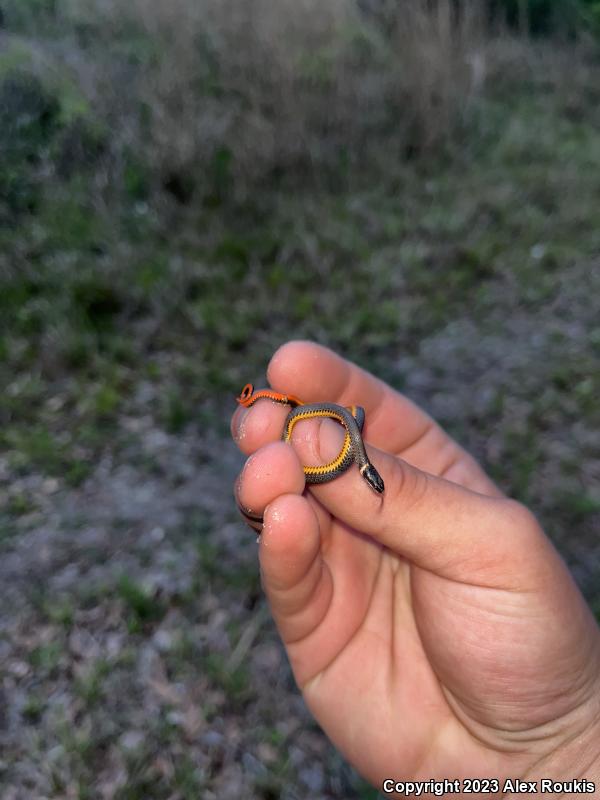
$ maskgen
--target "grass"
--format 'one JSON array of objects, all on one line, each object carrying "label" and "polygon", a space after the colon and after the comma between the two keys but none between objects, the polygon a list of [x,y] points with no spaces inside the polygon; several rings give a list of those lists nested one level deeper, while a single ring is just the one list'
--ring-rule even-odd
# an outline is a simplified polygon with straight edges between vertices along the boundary
[{"label": "grass", "polygon": [[33,667],[41,673],[48,672],[52,672],[57,669],[63,654],[63,644],[60,642],[51,642],[43,645],[40,645],[33,650],[30,655],[30,662]]},{"label": "grass", "polygon": [[111,663],[104,659],[97,659],[92,666],[88,668],[85,674],[81,676],[75,681],[74,688],[76,693],[88,707],[96,705],[101,701],[103,697],[105,680],[110,673],[112,667]]},{"label": "grass", "polygon": [[128,617],[128,628],[130,633],[135,633],[150,625],[159,621],[167,611],[163,602],[143,587],[136,583],[125,574],[118,580],[118,593],[125,606]]},{"label": "grass", "polygon": [[[153,652],[156,632],[172,632],[174,645],[157,656],[165,696],[196,706],[207,725],[241,732],[240,749],[251,751],[264,739],[274,749],[274,763],[254,787],[260,798],[277,798],[298,775],[286,752],[296,735],[276,726],[291,717],[291,675],[254,662],[255,650],[275,632],[261,629],[240,665],[227,669],[229,653],[255,618],[260,589],[252,542],[231,539],[232,509],[218,510],[211,498],[187,499],[160,542],[146,538],[156,521],[127,516],[129,498],[97,520],[86,520],[87,498],[122,467],[156,488],[165,507],[196,477],[203,483],[227,468],[227,417],[242,384],[259,379],[275,346],[290,338],[309,337],[332,346],[412,395],[480,457],[505,490],[534,506],[567,555],[580,559],[574,543],[597,540],[598,498],[593,492],[600,342],[595,274],[600,243],[599,187],[600,135],[596,52],[494,36],[472,14],[453,27],[445,13],[428,20],[419,2],[406,30],[395,19],[359,18],[340,0],[315,16],[313,0],[287,1],[270,17],[265,2],[247,39],[241,9],[231,2],[93,3],[6,0],[6,45],[0,59],[0,379],[0,543],[14,553],[31,528],[56,520],[60,535],[47,580],[28,582],[28,600],[40,628],[14,646],[35,674],[21,715],[40,732],[41,763],[57,734],[64,752],[52,766],[53,796],[98,797],[105,770],[126,780],[109,790],[118,798],[192,796],[212,789],[230,753],[208,748],[168,717],[174,703],[154,696],[139,653]],[[91,631],[101,649],[116,636],[120,658],[100,656],[75,675],[66,641],[80,625]],[[144,571],[183,572],[192,564],[190,581],[159,593],[145,589]],[[159,431],[169,451],[190,445],[193,476],[175,475],[177,464],[149,445]],[[76,709],[80,735],[55,721],[51,698],[58,684],[68,710]],[[338,795],[372,798],[373,791],[336,768]],[[146,735],[137,753],[121,754],[118,737],[142,726]],[[85,541],[90,528],[109,531],[114,552]],[[75,585],[53,587],[69,564],[82,568]],[[598,615],[598,590],[590,580],[587,592]],[[41,571],[43,558],[33,550],[29,556]]]}]

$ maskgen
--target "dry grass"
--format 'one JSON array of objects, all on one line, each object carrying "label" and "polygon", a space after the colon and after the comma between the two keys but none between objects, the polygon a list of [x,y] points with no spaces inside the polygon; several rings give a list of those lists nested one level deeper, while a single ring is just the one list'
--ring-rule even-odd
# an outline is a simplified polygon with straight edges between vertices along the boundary
[{"label": "dry grass", "polygon": [[[484,87],[488,35],[477,3],[466,0],[458,6],[451,0],[390,0],[358,4],[352,0],[332,0],[325,5],[315,0],[175,0],[159,3],[149,0],[90,0],[69,5],[63,13],[75,29],[92,24],[98,57],[96,98],[105,104],[116,139],[144,154],[162,180],[186,181],[201,189],[219,182],[247,188],[281,173],[310,171],[313,175],[382,151],[382,135],[386,143],[385,158],[395,160],[417,151],[430,150],[451,139]],[[118,46],[126,30],[129,43],[126,52]]]},{"label": "dry grass", "polygon": [[487,70],[489,34],[481,4],[466,2],[458,4],[444,0],[432,3],[423,0],[388,3],[387,25],[393,54],[392,67],[393,95],[397,109],[404,110],[405,118],[403,122],[406,137],[411,145],[426,148],[437,145],[449,136],[464,119],[473,100],[479,96],[484,87]]}]

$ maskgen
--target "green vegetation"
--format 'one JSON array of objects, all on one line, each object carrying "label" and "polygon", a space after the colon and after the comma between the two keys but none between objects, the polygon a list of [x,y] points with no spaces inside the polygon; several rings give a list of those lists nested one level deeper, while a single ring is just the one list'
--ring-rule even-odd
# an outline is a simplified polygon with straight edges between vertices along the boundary
[{"label": "green vegetation", "polygon": [[489,5],[494,12],[502,15],[512,27],[523,27],[535,34],[547,34],[552,31],[573,34],[582,30],[590,29],[595,33],[600,32],[600,3],[596,0],[535,0],[490,0]]},{"label": "green vegetation", "polygon": [[42,672],[52,672],[58,667],[63,651],[63,645],[59,642],[51,642],[47,644],[40,645],[33,650],[30,655],[30,661],[33,667]]},{"label": "green vegetation", "polygon": [[109,662],[103,659],[97,659],[84,675],[75,681],[74,687],[76,692],[86,704],[88,706],[92,706],[98,704],[101,700],[103,696],[103,688],[107,677],[110,673],[112,666]]},{"label": "green vegetation", "polygon": [[158,621],[165,615],[166,609],[163,603],[149,591],[137,584],[124,574],[118,582],[118,592],[128,610],[129,620],[128,626],[131,633],[139,632],[144,626]]},{"label": "green vegetation", "polygon": [[[355,5],[344,0],[245,4],[234,0],[114,1],[4,0],[0,84],[0,544],[16,558],[6,560],[11,588],[25,586],[10,638],[10,665],[24,700],[16,715],[39,735],[30,761],[50,765],[34,791],[48,796],[195,797],[214,789],[219,773],[244,753],[265,752],[265,771],[250,777],[257,797],[276,799],[299,777],[288,751],[298,734],[283,723],[299,713],[283,700],[294,684],[262,615],[253,536],[243,541],[216,488],[229,483],[234,470],[227,430],[234,395],[247,380],[258,379],[274,349],[289,338],[311,337],[344,353],[420,401],[483,462],[504,490],[530,504],[583,577],[595,613],[600,615],[598,593],[581,552],[597,540],[600,501],[594,491],[599,423],[600,102],[597,46],[590,37],[599,3],[495,2],[495,10],[536,38],[495,34],[476,3],[461,3],[462,14],[452,17],[452,0],[406,4],[400,19],[395,3]],[[355,777],[337,778],[335,792],[351,798],[376,796]],[[223,728],[240,739],[233,757],[214,732]],[[166,588],[147,590],[146,571],[159,571]],[[80,628],[91,631],[92,652],[77,650]],[[537,35],[559,30],[559,42]],[[5,761],[23,757],[18,744]],[[17,558],[31,559],[20,574]]]}]

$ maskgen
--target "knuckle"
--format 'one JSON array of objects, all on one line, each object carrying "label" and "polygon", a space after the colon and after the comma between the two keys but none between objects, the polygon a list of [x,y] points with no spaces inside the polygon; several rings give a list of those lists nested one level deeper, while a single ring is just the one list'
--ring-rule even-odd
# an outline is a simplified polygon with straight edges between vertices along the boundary
[{"label": "knuckle", "polygon": [[536,517],[529,508],[519,501],[509,498],[503,498],[501,501],[504,507],[505,514],[504,518],[513,530],[519,530],[524,536],[531,537],[537,537],[541,532],[541,527]]}]

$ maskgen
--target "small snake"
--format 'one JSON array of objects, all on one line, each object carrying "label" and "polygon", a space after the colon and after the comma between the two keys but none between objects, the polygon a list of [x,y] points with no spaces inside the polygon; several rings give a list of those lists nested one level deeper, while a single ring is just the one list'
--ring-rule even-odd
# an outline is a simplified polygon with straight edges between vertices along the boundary
[{"label": "small snake", "polygon": [[[346,433],[342,447],[337,457],[327,464],[320,466],[303,466],[306,482],[310,484],[326,483],[341,475],[355,462],[359,469],[361,475],[373,490],[380,494],[384,492],[384,482],[374,465],[369,461],[362,437],[365,415],[364,409],[359,406],[352,406],[348,408],[329,402],[306,404],[295,396],[283,394],[266,389],[255,391],[252,384],[246,384],[236,401],[241,405],[248,408],[260,399],[268,399],[279,404],[291,406],[291,410],[286,418],[281,439],[289,443],[295,425],[302,420],[317,418],[331,418],[340,423],[345,429]],[[241,512],[250,526],[259,531],[262,529],[263,518],[239,506]]]}]

